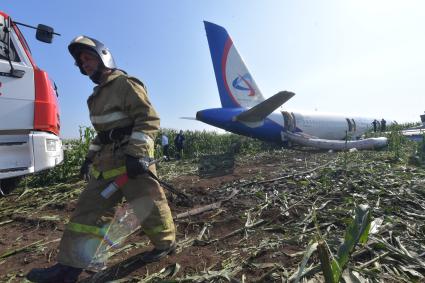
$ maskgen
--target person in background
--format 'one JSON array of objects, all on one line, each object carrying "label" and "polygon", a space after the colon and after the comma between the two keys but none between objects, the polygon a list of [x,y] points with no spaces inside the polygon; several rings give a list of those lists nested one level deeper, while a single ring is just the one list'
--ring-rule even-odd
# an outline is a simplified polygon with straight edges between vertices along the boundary
[{"label": "person in background", "polygon": [[163,132],[161,139],[161,143],[162,147],[163,155],[164,156],[166,161],[169,161],[169,143],[168,136],[164,133]]},{"label": "person in background", "polygon": [[[90,175],[89,181],[79,198],[72,216],[66,226],[59,246],[58,263],[48,268],[33,268],[27,275],[27,279],[33,282],[63,282],[70,283],[77,282],[80,273],[91,264],[99,247],[107,240],[111,217],[104,217],[113,214],[114,208],[125,197],[132,207],[144,232],[155,248],[140,255],[140,260],[144,262],[155,262],[175,251],[176,246],[174,222],[163,189],[152,175],[156,174],[155,165],[148,165],[154,154],[154,139],[159,129],[160,120],[148,98],[146,88],[142,82],[118,69],[110,52],[101,42],[87,36],[79,36],[70,43],[68,48],[82,74],[88,76],[96,85],[87,102],[91,121],[97,134],[91,143],[85,160],[80,170],[82,176]],[[102,190],[115,179],[126,173],[129,181],[107,199],[101,195]]]},{"label": "person in background", "polygon": [[176,149],[176,159],[179,160],[181,159],[183,155],[183,151],[185,138],[181,129],[179,133],[180,134],[177,134],[174,140],[174,144]]},{"label": "person in background", "polygon": [[374,132],[377,132],[377,126],[378,122],[375,118],[372,123]]},{"label": "person in background", "polygon": [[381,130],[380,128],[381,132],[385,132],[386,130],[386,120],[382,118],[381,123]]}]

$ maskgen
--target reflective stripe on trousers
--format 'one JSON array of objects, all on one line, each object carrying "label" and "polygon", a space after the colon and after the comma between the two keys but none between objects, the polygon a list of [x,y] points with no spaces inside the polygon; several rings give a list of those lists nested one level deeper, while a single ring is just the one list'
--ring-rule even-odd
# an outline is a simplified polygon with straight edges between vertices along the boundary
[{"label": "reflective stripe on trousers", "polygon": [[115,215],[113,208],[125,197],[127,201],[132,207],[144,231],[154,246],[159,249],[166,249],[175,239],[175,229],[172,216],[163,190],[156,181],[146,174],[143,174],[134,179],[129,179],[128,183],[122,187],[114,194],[110,198],[106,199],[101,196],[100,192],[110,183],[111,179],[95,178],[90,179],[88,186],[81,194],[70,221],[65,230],[59,246],[58,262],[65,265],[81,268],[85,268],[102,253],[104,247],[113,246],[116,241],[116,236],[110,225],[114,223]]},{"label": "reflective stripe on trousers", "polygon": [[91,172],[96,179],[98,179],[102,174],[102,176],[105,180],[113,178],[123,174],[126,173],[126,167],[124,166],[122,166],[117,168],[104,171],[99,171],[94,168],[91,169]]},{"label": "reflective stripe on trousers", "polygon": [[148,229],[142,227],[143,232],[147,233],[146,234],[146,235],[151,236],[155,236],[155,235],[160,233],[167,229],[167,228],[162,225],[161,225]]},{"label": "reflective stripe on trousers", "polygon": [[96,226],[87,225],[73,222],[70,222],[66,225],[66,229],[73,232],[90,234],[98,237],[102,238],[106,235],[107,229],[98,227]]}]

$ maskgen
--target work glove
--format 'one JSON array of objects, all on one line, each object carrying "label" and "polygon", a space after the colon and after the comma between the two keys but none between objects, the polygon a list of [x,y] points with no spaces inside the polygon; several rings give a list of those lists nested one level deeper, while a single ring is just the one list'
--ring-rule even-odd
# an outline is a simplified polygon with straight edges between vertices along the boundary
[{"label": "work glove", "polygon": [[90,177],[89,171],[92,160],[91,160],[88,158],[86,158],[83,163],[80,169],[80,178],[85,180],[88,181]]},{"label": "work glove", "polygon": [[138,174],[142,174],[148,171],[149,163],[149,159],[147,158],[139,158],[141,159],[128,155],[126,157],[126,166],[127,174],[129,178],[136,178]]}]

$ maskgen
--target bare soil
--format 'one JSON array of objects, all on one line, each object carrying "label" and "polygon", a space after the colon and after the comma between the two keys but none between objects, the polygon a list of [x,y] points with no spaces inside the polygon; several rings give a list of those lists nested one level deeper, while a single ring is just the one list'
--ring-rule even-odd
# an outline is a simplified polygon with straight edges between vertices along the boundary
[{"label": "bare soil", "polygon": [[[121,246],[139,243],[110,257],[107,263],[108,269],[97,280],[93,271],[85,271],[80,277],[80,282],[102,282],[121,279],[125,282],[139,282],[150,279],[155,282],[162,277],[167,278],[165,273],[158,274],[164,268],[171,268],[177,263],[175,278],[191,278],[185,282],[243,282],[282,282],[273,272],[287,270],[294,271],[301,261],[303,252],[309,239],[302,235],[287,235],[286,225],[303,220],[306,212],[302,205],[291,208],[297,202],[280,203],[275,199],[272,204],[268,198],[284,187],[289,192],[295,191],[300,185],[298,180],[281,183],[269,180],[308,171],[325,165],[337,158],[337,154],[288,150],[251,156],[238,157],[233,174],[205,179],[199,178],[196,172],[196,164],[191,161],[173,161],[165,163],[159,170],[160,174],[168,168],[177,168],[181,171],[171,177],[167,175],[159,176],[189,196],[195,203],[194,207],[184,206],[181,199],[168,193],[169,203],[174,216],[192,209],[221,201],[221,207],[192,216],[175,220],[178,246],[177,253],[167,257],[160,262],[147,265],[135,263],[122,267],[132,259],[137,258],[137,254],[152,248],[146,236],[139,232],[132,234]],[[23,187],[0,201],[1,206],[16,207],[17,212],[7,214],[7,218],[0,218],[0,282],[24,282],[24,275],[33,268],[50,266],[54,264],[57,253],[58,244],[65,225],[74,209],[79,189],[85,186],[82,180],[68,185],[71,190],[78,190],[66,199],[59,199],[51,196],[51,190],[36,189],[24,191]],[[45,205],[38,201],[30,202],[32,193],[37,200],[55,198]],[[198,279],[214,272],[223,272],[221,276]],[[272,190],[264,193],[255,186],[270,186]],[[268,221],[266,226],[254,223],[261,220]],[[304,228],[315,230],[313,225]],[[25,210],[22,203],[25,198]],[[235,191],[233,198],[228,199]],[[205,226],[204,233],[200,236]]]}]

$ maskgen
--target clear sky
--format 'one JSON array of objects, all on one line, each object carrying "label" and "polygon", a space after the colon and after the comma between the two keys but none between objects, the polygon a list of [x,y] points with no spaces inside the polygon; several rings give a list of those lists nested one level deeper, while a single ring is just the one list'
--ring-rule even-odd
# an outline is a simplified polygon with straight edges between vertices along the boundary
[{"label": "clear sky", "polygon": [[381,0],[366,1],[314,0],[291,1],[279,0],[256,1],[244,0],[173,0],[162,1],[122,0],[84,0],[61,1],[55,0],[1,0],[1,9],[17,21],[34,25],[41,23],[52,26],[61,35],[50,46],[36,41],[33,30],[22,28],[37,64],[48,72],[59,87],[62,129],[61,135],[66,138],[77,137],[79,125],[90,126],[86,100],[93,87],[93,83],[79,72],[67,50],[67,46],[74,37],[81,34],[96,38],[109,47],[118,66],[146,83],[150,98],[161,118],[161,127],[180,129],[216,129],[200,122],[178,119],[183,116],[194,117],[197,110],[221,107],[202,20],[211,21],[226,28],[266,98],[282,90],[294,91],[297,95],[284,105],[284,109],[345,113],[373,117],[383,117],[401,122],[418,121],[425,108],[425,1],[399,1]]}]

